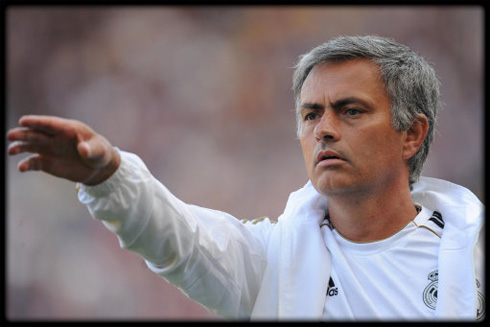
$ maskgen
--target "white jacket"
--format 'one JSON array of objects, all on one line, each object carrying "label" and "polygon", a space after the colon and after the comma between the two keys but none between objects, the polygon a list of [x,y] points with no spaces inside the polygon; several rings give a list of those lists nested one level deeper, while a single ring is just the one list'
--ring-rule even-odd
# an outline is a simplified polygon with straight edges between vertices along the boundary
[{"label": "white jacket", "polygon": [[[114,175],[102,184],[92,187],[79,184],[79,200],[87,206],[92,216],[101,221],[119,237],[121,247],[136,252],[146,260],[149,268],[179,288],[188,296],[218,315],[235,319],[271,319],[322,320],[330,265],[330,259],[319,225],[323,220],[327,204],[325,198],[318,193],[309,182],[301,189],[291,194],[284,212],[275,224],[268,219],[257,222],[241,222],[227,213],[187,204],[177,198],[152,176],[140,158],[133,154],[121,151],[121,165]],[[439,259],[439,284],[436,317],[440,319],[475,319],[479,299],[476,291],[475,278],[483,282],[483,205],[470,191],[460,186],[441,180],[423,177],[414,187],[412,194],[414,201],[443,214],[445,223],[444,232],[441,239]]]}]

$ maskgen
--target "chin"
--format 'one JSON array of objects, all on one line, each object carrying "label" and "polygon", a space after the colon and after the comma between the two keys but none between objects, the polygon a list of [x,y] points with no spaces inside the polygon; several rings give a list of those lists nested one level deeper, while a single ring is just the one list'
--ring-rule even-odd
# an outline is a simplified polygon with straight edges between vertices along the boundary
[{"label": "chin", "polygon": [[349,183],[342,182],[331,178],[321,178],[316,180],[312,180],[312,183],[315,189],[321,194],[326,196],[336,194],[340,194],[346,192],[349,188]]},{"label": "chin", "polygon": [[364,187],[363,183],[359,179],[353,178],[355,176],[344,174],[336,174],[322,174],[319,176],[314,176],[310,179],[315,189],[321,194],[325,196],[338,195],[361,191]]}]

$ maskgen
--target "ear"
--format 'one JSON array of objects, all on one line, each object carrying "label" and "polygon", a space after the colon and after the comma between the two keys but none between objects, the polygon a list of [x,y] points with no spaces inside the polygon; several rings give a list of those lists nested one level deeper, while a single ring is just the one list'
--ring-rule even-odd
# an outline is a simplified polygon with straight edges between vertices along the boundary
[{"label": "ear", "polygon": [[411,126],[405,133],[405,138],[403,146],[403,159],[407,160],[413,156],[419,149],[423,143],[425,139],[428,132],[428,121],[427,117],[423,114],[418,114],[415,118]]}]

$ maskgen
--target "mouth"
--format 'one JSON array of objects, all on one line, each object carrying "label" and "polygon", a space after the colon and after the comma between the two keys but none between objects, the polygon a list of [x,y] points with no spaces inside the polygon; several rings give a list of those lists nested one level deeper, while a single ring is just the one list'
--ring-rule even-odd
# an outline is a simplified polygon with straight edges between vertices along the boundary
[{"label": "mouth", "polygon": [[333,151],[329,150],[325,151],[323,151],[319,152],[316,158],[317,159],[316,162],[318,164],[322,162],[330,162],[347,161],[337,153]]},{"label": "mouth", "polygon": [[322,156],[320,159],[320,161],[331,159],[341,159],[341,160],[343,159],[337,156],[331,155],[325,155],[327,156]]}]

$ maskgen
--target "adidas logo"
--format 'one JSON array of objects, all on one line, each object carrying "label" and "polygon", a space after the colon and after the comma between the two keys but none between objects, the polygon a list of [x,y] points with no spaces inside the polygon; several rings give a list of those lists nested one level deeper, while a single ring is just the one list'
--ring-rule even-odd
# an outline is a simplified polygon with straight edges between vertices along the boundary
[{"label": "adidas logo", "polygon": [[329,297],[338,295],[338,289],[335,285],[332,278],[330,277],[327,290],[327,294],[325,295],[329,296]]}]

